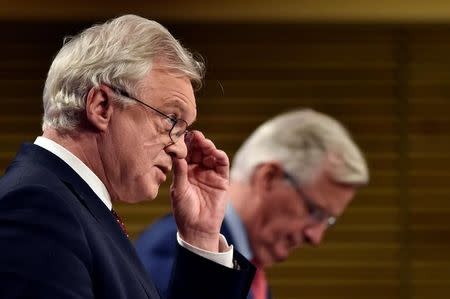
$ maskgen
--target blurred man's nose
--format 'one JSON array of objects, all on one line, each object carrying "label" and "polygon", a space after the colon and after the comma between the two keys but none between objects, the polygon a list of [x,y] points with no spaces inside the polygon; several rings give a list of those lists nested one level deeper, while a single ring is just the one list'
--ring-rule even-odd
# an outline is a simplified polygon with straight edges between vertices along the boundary
[{"label": "blurred man's nose", "polygon": [[327,225],[322,223],[323,224],[318,224],[312,225],[305,227],[303,232],[304,236],[305,242],[310,244],[314,246],[318,246],[322,241],[324,237],[326,229],[327,229]]}]

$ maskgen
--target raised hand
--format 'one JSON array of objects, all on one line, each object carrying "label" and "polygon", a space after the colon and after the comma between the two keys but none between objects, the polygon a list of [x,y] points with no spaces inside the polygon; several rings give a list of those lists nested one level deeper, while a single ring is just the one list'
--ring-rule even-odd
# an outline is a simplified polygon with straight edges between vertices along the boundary
[{"label": "raised hand", "polygon": [[200,248],[211,251],[218,252],[220,227],[223,221],[227,200],[227,193],[229,182],[229,160],[225,152],[217,149],[212,141],[208,139],[199,131],[194,131],[187,134],[185,140],[188,151],[186,159],[181,159],[173,158],[174,179],[170,189],[171,193],[172,208],[179,232],[184,240],[189,243]]}]

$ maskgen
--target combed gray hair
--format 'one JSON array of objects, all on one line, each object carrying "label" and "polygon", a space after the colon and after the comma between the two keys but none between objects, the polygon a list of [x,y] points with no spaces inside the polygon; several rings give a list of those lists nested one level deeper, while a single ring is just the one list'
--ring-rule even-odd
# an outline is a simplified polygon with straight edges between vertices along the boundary
[{"label": "combed gray hair", "polygon": [[331,171],[332,178],[335,182],[358,185],[367,183],[369,179],[368,168],[363,155],[346,130],[339,122],[328,116],[310,109],[302,109],[285,113],[267,121],[256,129],[235,154],[230,175],[232,180],[245,182],[249,180],[255,168],[262,163],[271,162],[280,162],[285,170],[291,174],[296,176],[301,184],[307,184],[316,177],[321,169],[326,155],[333,154]]},{"label": "combed gray hair", "polygon": [[[85,107],[87,94],[92,87],[98,86],[102,83],[109,84],[130,91],[137,89],[140,82],[151,69],[153,60],[158,59],[169,70],[188,76],[195,87],[200,88],[204,73],[204,64],[198,60],[171,35],[168,30],[158,23],[135,15],[126,15],[101,24],[90,27],[66,42],[53,61],[47,76],[43,97],[44,113],[42,126],[43,130],[50,127],[60,130],[72,130],[80,124]],[[127,104],[127,99],[117,98],[120,103]]]}]

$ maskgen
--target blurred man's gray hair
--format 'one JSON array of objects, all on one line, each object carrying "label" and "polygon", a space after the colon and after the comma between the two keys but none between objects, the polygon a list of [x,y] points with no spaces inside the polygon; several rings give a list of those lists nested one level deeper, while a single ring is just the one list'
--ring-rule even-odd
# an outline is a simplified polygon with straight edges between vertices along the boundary
[{"label": "blurred man's gray hair", "polygon": [[[44,90],[43,100],[44,106],[43,129],[50,127],[60,130],[71,130],[77,127],[81,119],[80,114],[84,112],[86,96],[90,89],[104,83],[120,88],[132,94],[139,88],[139,83],[151,69],[153,61],[157,59],[167,70],[177,72],[189,78],[195,87],[200,87],[204,72],[204,64],[194,58],[192,54],[187,50],[159,23],[134,15],[126,15],[89,28],[67,41],[55,58],[49,70]],[[131,103],[123,98],[117,100],[125,105]]]},{"label": "blurred man's gray hair", "polygon": [[249,180],[255,168],[262,163],[277,162],[281,164],[287,172],[295,175],[301,184],[307,184],[313,180],[322,168],[325,157],[329,157],[331,177],[335,182],[354,185],[362,185],[368,183],[369,177],[367,164],[360,150],[344,127],[336,120],[326,115],[310,109],[302,109],[285,113],[268,120],[257,128],[243,144],[234,156],[231,171],[231,180],[245,182]]}]

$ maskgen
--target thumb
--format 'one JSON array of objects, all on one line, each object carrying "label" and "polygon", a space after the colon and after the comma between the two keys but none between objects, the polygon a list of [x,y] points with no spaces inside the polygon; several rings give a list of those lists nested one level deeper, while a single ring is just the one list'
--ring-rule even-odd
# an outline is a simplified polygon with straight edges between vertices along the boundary
[{"label": "thumb", "polygon": [[177,158],[173,159],[173,180],[171,188],[171,192],[174,198],[181,194],[187,189],[188,183],[188,178],[187,174],[188,172],[188,168],[187,161],[184,159],[175,159]]}]

